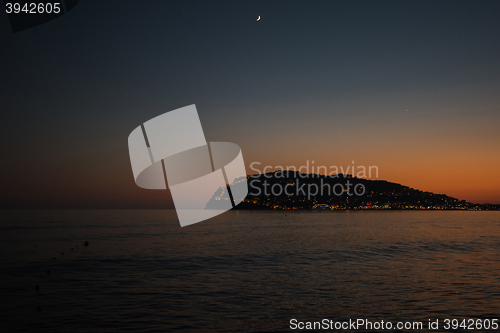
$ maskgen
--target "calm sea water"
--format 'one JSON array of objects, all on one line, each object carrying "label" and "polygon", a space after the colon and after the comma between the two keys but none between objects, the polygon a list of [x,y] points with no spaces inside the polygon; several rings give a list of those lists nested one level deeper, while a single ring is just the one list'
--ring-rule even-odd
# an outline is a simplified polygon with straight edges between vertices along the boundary
[{"label": "calm sea water", "polygon": [[2,268],[0,273],[1,331],[58,332],[110,332],[123,331],[160,332],[255,332],[290,331],[289,322],[292,317],[304,322],[326,318],[337,321],[360,318],[396,321],[426,321],[430,318],[500,318],[500,212],[393,211],[381,212],[273,212],[231,211],[213,219],[183,228],[179,227],[174,211],[90,210],[55,211],[33,210],[29,211],[1,211],[0,240]]}]

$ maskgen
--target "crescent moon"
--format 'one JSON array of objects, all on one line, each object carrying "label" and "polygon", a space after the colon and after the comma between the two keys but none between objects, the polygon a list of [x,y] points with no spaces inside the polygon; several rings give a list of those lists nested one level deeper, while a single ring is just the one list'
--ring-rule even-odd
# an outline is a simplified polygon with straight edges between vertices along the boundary
[{"label": "crescent moon", "polygon": [[258,15],[257,21],[260,21],[261,17],[259,16]]}]

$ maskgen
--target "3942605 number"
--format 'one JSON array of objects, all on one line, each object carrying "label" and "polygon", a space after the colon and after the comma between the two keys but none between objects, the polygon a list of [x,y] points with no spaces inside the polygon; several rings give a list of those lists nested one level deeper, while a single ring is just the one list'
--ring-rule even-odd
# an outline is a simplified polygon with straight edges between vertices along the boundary
[{"label": "3942605 number", "polygon": [[61,3],[57,2],[53,3],[23,3],[25,4],[15,3],[6,3],[6,13],[9,14],[13,13],[15,14],[23,12],[29,14],[41,14],[45,13],[49,14],[53,13],[57,14],[61,12]]}]

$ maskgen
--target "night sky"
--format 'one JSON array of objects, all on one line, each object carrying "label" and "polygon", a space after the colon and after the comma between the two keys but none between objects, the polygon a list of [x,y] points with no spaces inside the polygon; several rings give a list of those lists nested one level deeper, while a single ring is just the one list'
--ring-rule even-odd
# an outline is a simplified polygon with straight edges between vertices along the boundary
[{"label": "night sky", "polygon": [[500,1],[118,1],[81,1],[75,8],[59,18],[29,30],[12,33],[6,14],[0,14],[0,89],[2,176],[2,207],[160,208],[172,206],[168,191],[142,190],[135,185],[130,165],[127,142],[128,134],[140,124],[162,113],[196,103],[207,141],[232,141],[241,146],[248,173],[253,173],[249,166],[253,162],[274,166],[302,166],[308,160],[324,166],[377,165],[380,178],[422,190],[445,194],[478,203],[500,203]]}]

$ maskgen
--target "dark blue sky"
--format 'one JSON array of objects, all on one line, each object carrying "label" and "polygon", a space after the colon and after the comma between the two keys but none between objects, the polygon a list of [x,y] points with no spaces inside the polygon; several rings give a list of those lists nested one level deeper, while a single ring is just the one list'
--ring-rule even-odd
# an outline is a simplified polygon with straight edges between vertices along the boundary
[{"label": "dark blue sky", "polygon": [[[152,206],[161,205],[163,198],[135,188],[128,160],[127,137],[132,129],[154,116],[187,105],[196,104],[208,141],[232,141],[240,145],[247,165],[254,161],[272,165],[302,165],[309,159],[323,165],[347,165],[351,163],[380,166],[380,178],[425,190],[448,194],[474,201],[500,202],[500,186],[498,150],[500,110],[500,1],[117,1],[81,1],[72,11],[44,25],[14,34],[10,30],[6,15],[0,15],[1,62],[0,73],[3,170],[9,177],[5,202],[50,205],[60,203],[87,206],[125,206],[150,200]],[[479,184],[459,178],[479,170],[487,174],[490,179]]]}]

